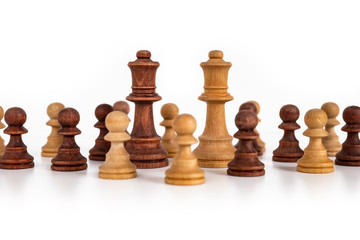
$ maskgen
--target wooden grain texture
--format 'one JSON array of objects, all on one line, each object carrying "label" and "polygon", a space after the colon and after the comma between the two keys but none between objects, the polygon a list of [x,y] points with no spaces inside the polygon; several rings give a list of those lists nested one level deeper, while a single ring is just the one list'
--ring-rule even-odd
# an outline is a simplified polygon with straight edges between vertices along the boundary
[{"label": "wooden grain texture", "polygon": [[305,131],[304,131],[303,135],[308,136],[310,139],[308,146],[304,150],[304,155],[297,162],[297,166],[296,170],[300,172],[320,174],[321,173],[330,173],[334,171],[333,162],[328,158],[326,149],[322,143],[322,138],[328,136],[328,133],[323,129],[327,122],[327,115],[323,110],[319,109],[310,109],[305,115],[305,123],[309,128]]},{"label": "wooden grain texture", "polygon": [[94,127],[99,129],[100,131],[98,136],[95,141],[95,145],[89,151],[89,158],[90,160],[103,161],[105,160],[105,156],[108,151],[109,151],[110,147],[110,142],[105,140],[104,136],[109,132],[105,125],[105,119],[108,114],[113,111],[114,111],[114,109],[111,105],[107,104],[101,104],[96,107],[95,111],[95,115],[98,121],[97,122],[94,126]]},{"label": "wooden grain texture", "polygon": [[223,61],[223,52],[216,50],[209,52],[209,60],[200,64],[204,73],[204,92],[198,99],[207,103],[207,111],[205,128],[202,134],[199,138],[199,145],[194,151],[194,153],[198,159],[199,165],[200,167],[213,168],[223,168],[227,167],[228,162],[234,158],[235,147],[232,144],[232,138],[229,134],[226,126],[225,113],[225,103],[234,99],[227,91],[228,87],[228,73],[232,63]]},{"label": "wooden grain texture", "polygon": [[[5,145],[4,140],[0,135],[0,158],[3,155],[5,150]],[[0,106],[0,129],[6,128],[5,127],[5,126],[1,121],[3,119],[4,115],[4,111],[2,107]]]},{"label": "wooden grain texture", "polygon": [[10,139],[8,143],[5,148],[4,154],[0,158],[0,168],[5,169],[23,169],[30,168],[34,167],[34,158],[27,151],[27,146],[23,143],[21,135],[29,131],[23,126],[26,121],[27,116],[24,110],[18,107],[12,107],[6,111],[5,116],[5,121],[8,126],[3,132],[10,135]]},{"label": "wooden grain texture", "polygon": [[[257,139],[256,140],[259,146],[260,145],[262,148],[262,152],[265,152],[266,150],[265,142],[260,138],[260,134],[256,128],[254,130],[258,135]],[[257,116],[259,115],[261,108],[260,109],[260,105],[257,101],[251,100],[253,101],[248,101],[252,103],[256,106],[257,111],[256,112]],[[261,122],[261,120],[258,116],[258,122]]]},{"label": "wooden grain texture", "polygon": [[76,144],[75,140],[75,136],[81,134],[81,131],[76,127],[80,120],[80,116],[77,110],[73,108],[64,108],[59,112],[58,116],[58,120],[61,126],[57,133],[63,137],[62,143],[58,150],[58,154],[52,159],[51,169],[57,171],[78,171],[87,169],[87,160],[80,152],[80,147]]},{"label": "wooden grain texture", "polygon": [[167,184],[180,185],[194,185],[201,184],[205,182],[204,171],[199,167],[197,157],[191,152],[191,145],[197,143],[197,139],[192,135],[196,129],[196,121],[194,117],[189,114],[181,114],[176,117],[174,121],[174,128],[176,132],[175,141],[178,144],[179,148],[177,153],[173,159],[172,165],[165,173],[165,181]]},{"label": "wooden grain texture", "polygon": [[284,162],[295,162],[303,156],[304,152],[299,146],[299,142],[296,138],[295,134],[295,130],[300,129],[300,125],[295,122],[298,120],[300,113],[299,109],[294,105],[289,104],[283,106],[280,110],[280,117],[283,122],[279,126],[279,128],[284,130],[284,134],[282,138],[279,142],[279,147],[273,151],[273,158],[272,156],[273,161]]},{"label": "wooden grain texture", "polygon": [[258,122],[257,116],[253,111],[247,110],[239,111],[235,118],[235,123],[239,131],[235,133],[234,137],[239,139],[239,146],[236,151],[234,158],[228,165],[227,174],[229,175],[241,177],[252,177],[261,176],[265,174],[264,165],[258,158],[258,154],[253,145],[253,140],[257,138],[257,134],[254,130]]},{"label": "wooden grain texture", "polygon": [[111,142],[111,149],[107,152],[105,162],[99,167],[99,171],[98,176],[105,179],[128,179],[133,178],[137,176],[136,167],[130,160],[129,154],[125,151],[124,142],[130,140],[130,137],[126,130],[130,122],[128,116],[124,112],[118,111],[113,111],[108,114],[105,121],[106,128],[110,131],[105,135],[105,140]]},{"label": "wooden grain texture", "polygon": [[162,106],[161,110],[161,114],[164,119],[160,124],[161,126],[165,127],[165,131],[164,134],[161,139],[161,144],[163,148],[167,151],[168,155],[168,157],[174,157],[177,152],[178,148],[178,145],[174,142],[175,135],[176,137],[175,132],[173,128],[173,124],[175,117],[179,114],[179,110],[177,106],[175,104],[171,103],[167,103]]},{"label": "wooden grain texture", "polygon": [[151,60],[151,53],[145,50],[137,51],[137,60],[128,64],[132,74],[132,92],[126,99],[135,103],[134,125],[131,134],[131,138],[126,145],[126,149],[130,156],[131,161],[135,164],[137,168],[156,168],[168,166],[167,151],[160,145],[161,138],[157,134],[154,126],[153,111],[153,103],[162,99],[155,91],[156,87],[155,83],[156,71],[160,64]]},{"label": "wooden grain texture", "polygon": [[113,107],[115,111],[119,111],[123,112],[127,115],[128,115],[130,111],[130,107],[128,103],[125,101],[120,100],[120,101],[115,102],[113,105]]},{"label": "wooden grain texture", "polygon": [[360,107],[356,106],[350,106],[343,110],[343,118],[346,124],[342,127],[341,131],[347,132],[347,137],[342,146],[341,151],[336,154],[335,164],[339,165],[348,166],[360,166],[360,142],[359,138],[360,126]]},{"label": "wooden grain texture", "polygon": [[57,133],[58,129],[59,131],[60,125],[58,121],[58,113],[66,107],[62,104],[57,102],[50,104],[47,109],[47,113],[50,119],[46,124],[47,125],[51,127],[51,132],[47,139],[46,143],[42,148],[41,156],[46,157],[54,157],[56,156],[58,152],[58,148],[59,148],[62,142],[62,136],[58,135]]},{"label": "wooden grain texture", "polygon": [[341,143],[339,142],[339,138],[335,131],[335,126],[339,125],[340,123],[336,118],[339,114],[340,110],[337,104],[332,102],[328,102],[324,104],[323,104],[321,108],[322,110],[326,112],[328,119],[326,126],[325,124],[325,129],[328,133],[329,135],[328,136],[323,138],[322,141],[324,146],[327,150],[328,157],[329,156],[335,156],[341,149]]}]

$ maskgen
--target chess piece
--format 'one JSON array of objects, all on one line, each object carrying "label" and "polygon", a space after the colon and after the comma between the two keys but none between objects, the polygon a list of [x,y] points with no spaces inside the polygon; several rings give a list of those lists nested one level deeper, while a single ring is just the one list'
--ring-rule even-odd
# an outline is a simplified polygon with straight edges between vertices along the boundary
[{"label": "chess piece", "polygon": [[343,118],[346,124],[342,127],[341,131],[347,132],[347,137],[345,141],[342,145],[341,151],[336,154],[335,164],[339,165],[348,166],[360,166],[360,142],[358,134],[360,131],[360,107],[356,106],[348,106],[343,112]]},{"label": "chess piece", "polygon": [[[3,138],[0,135],[0,157],[4,154],[5,148],[5,146]],[[3,119],[4,115],[4,111],[2,107],[0,106],[0,129],[6,128],[5,127],[5,126],[1,121]]]},{"label": "chess piece", "polygon": [[293,105],[289,104],[284,106],[280,110],[280,117],[283,122],[279,126],[279,128],[284,130],[284,134],[282,138],[279,142],[279,147],[273,151],[273,161],[282,162],[295,162],[303,156],[304,152],[299,146],[299,142],[296,138],[294,133],[296,129],[300,129],[300,125],[295,122],[298,120],[300,113],[298,108]]},{"label": "chess piece", "polygon": [[322,110],[326,112],[328,118],[328,122],[325,126],[325,130],[327,131],[329,135],[328,136],[323,138],[322,142],[327,151],[328,156],[333,156],[340,151],[342,146],[337,135],[335,131],[335,126],[340,124],[340,123],[336,118],[339,114],[339,108],[337,104],[332,102],[328,102],[324,104],[323,104],[321,108]]},{"label": "chess piece", "polygon": [[[256,127],[254,130],[258,135],[257,139],[256,139],[258,146],[259,144],[262,148],[262,152],[265,152],[266,150],[265,146],[265,142],[261,140],[260,135],[261,134],[257,131]],[[254,101],[248,101],[252,103],[256,106],[256,115],[258,116],[258,115],[260,111],[260,106],[258,102]],[[258,117],[258,122],[261,122],[261,119]]]},{"label": "chess piece", "polygon": [[90,160],[103,161],[105,160],[105,156],[108,151],[109,151],[111,143],[107,141],[103,137],[109,132],[105,125],[105,119],[108,114],[113,111],[114,111],[114,109],[111,105],[107,104],[101,104],[96,107],[95,111],[95,115],[98,120],[98,122],[93,126],[101,131],[100,132],[95,142],[95,143],[94,147],[88,152],[90,153],[89,158]]},{"label": "chess piece", "polygon": [[23,143],[21,135],[27,133],[28,131],[23,125],[26,121],[27,116],[24,110],[18,107],[14,107],[7,110],[5,114],[5,121],[8,126],[3,132],[10,135],[10,139],[8,144],[6,145],[4,153],[0,159],[0,168],[5,169],[23,169],[30,168],[34,167],[33,157],[27,151],[27,146]]},{"label": "chess piece", "polygon": [[131,139],[126,130],[129,124],[129,119],[125,113],[120,111],[113,111],[108,114],[105,121],[106,128],[110,131],[105,135],[105,139],[111,143],[111,149],[107,152],[105,162],[99,167],[99,171],[98,176],[105,179],[126,179],[133,178],[137,176],[136,170],[136,166],[130,161],[129,155],[126,151],[124,146],[124,142]]},{"label": "chess piece", "polygon": [[128,115],[130,111],[130,107],[128,103],[125,101],[118,101],[114,103],[113,107],[115,111],[119,111],[123,112],[127,115]]},{"label": "chess piece", "polygon": [[234,157],[235,148],[232,144],[232,138],[229,134],[226,126],[225,113],[225,103],[234,99],[227,91],[228,87],[228,73],[232,63],[223,61],[223,52],[216,50],[209,52],[209,60],[200,64],[204,72],[204,91],[198,99],[207,103],[207,112],[205,128],[202,134],[199,138],[200,143],[194,151],[194,153],[198,159],[199,166],[209,168],[225,168],[227,165]]},{"label": "chess piece", "polygon": [[249,110],[243,110],[239,111],[235,118],[235,123],[239,131],[235,133],[234,137],[239,139],[239,146],[236,151],[234,159],[228,164],[228,168],[227,173],[229,175],[235,176],[250,177],[261,176],[265,174],[264,165],[258,158],[258,152],[254,149],[252,140],[257,138],[257,134],[254,130],[257,125],[258,121],[257,117],[255,113]]},{"label": "chess piece", "polygon": [[308,111],[305,115],[305,123],[308,127],[308,129],[304,131],[303,135],[308,136],[310,139],[308,146],[304,150],[304,155],[297,162],[297,166],[296,170],[300,172],[309,173],[329,173],[334,171],[333,162],[329,159],[327,155],[327,151],[322,143],[322,138],[328,136],[328,133],[324,130],[327,120],[327,115],[323,110],[319,109],[313,109]]},{"label": "chess piece", "polygon": [[196,129],[196,121],[194,117],[188,114],[181,114],[176,117],[174,121],[174,128],[177,134],[175,137],[175,141],[178,145],[179,149],[176,155],[173,160],[173,164],[166,172],[165,182],[168,184],[179,185],[194,185],[201,184],[205,182],[204,171],[199,167],[198,162],[196,156],[192,153],[191,148],[191,144],[197,143],[197,139],[192,135]]},{"label": "chess piece", "polygon": [[178,115],[179,111],[178,107],[175,104],[171,103],[167,103],[162,106],[161,110],[161,114],[164,119],[160,124],[160,125],[165,127],[165,131],[163,136],[161,139],[161,144],[164,149],[168,152],[168,157],[174,157],[177,151],[178,147],[178,146],[174,141],[175,133],[173,127],[173,123],[176,116]]},{"label": "chess piece", "polygon": [[55,103],[50,104],[47,109],[47,113],[50,118],[50,120],[45,124],[52,128],[51,132],[47,139],[47,143],[42,147],[42,150],[41,155],[45,157],[55,157],[62,142],[62,136],[58,135],[57,132],[60,127],[60,125],[58,121],[58,113],[66,107],[63,104],[55,102]]},{"label": "chess piece", "polygon": [[80,116],[77,110],[70,108],[64,108],[59,112],[58,116],[58,120],[61,126],[57,133],[63,137],[62,143],[58,150],[58,154],[52,159],[51,169],[57,171],[76,171],[83,170],[87,169],[87,159],[80,153],[80,149],[75,140],[75,135],[81,134],[81,131],[76,127],[80,120]]},{"label": "chess piece", "polygon": [[162,99],[155,91],[155,79],[156,71],[160,64],[151,60],[151,53],[145,50],[137,51],[137,60],[128,64],[132,74],[132,92],[126,99],[135,103],[134,123],[131,135],[131,138],[126,145],[126,149],[130,156],[131,161],[135,164],[137,168],[153,168],[164,167],[168,165],[167,154],[166,150],[160,145],[161,138],[157,134],[154,126],[153,111],[153,103]]},{"label": "chess piece", "polygon": [[[245,102],[247,103],[243,103],[239,108],[239,111],[245,110],[249,110],[257,114],[257,109],[255,104],[251,102]],[[257,138],[252,140],[253,142],[254,149],[257,150],[259,156],[263,155],[262,149],[264,148],[258,144]],[[237,149],[240,143],[240,140],[235,146],[236,150]],[[254,131],[258,134],[255,130]]]}]

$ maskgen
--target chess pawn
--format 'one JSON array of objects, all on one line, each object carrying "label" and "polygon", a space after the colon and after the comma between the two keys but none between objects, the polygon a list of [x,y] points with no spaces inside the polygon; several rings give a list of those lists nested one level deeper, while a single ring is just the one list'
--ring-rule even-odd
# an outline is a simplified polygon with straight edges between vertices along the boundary
[{"label": "chess pawn", "polygon": [[207,103],[207,111],[205,128],[202,134],[199,138],[199,144],[194,151],[194,153],[198,159],[199,167],[216,168],[225,168],[227,165],[234,157],[235,148],[232,144],[232,136],[229,135],[226,125],[225,112],[225,103],[234,99],[227,91],[228,87],[228,73],[232,63],[223,61],[223,52],[216,50],[209,52],[209,60],[200,64],[204,73],[204,91],[198,99]]},{"label": "chess pawn", "polygon": [[[4,154],[5,148],[5,146],[3,138],[0,135],[0,157]],[[6,128],[5,127],[5,126],[1,121],[3,119],[4,115],[4,111],[2,107],[0,106],[0,129]]]},{"label": "chess pawn", "polygon": [[173,123],[176,116],[178,115],[179,111],[178,107],[175,104],[171,103],[167,103],[162,106],[161,110],[161,114],[164,119],[160,124],[160,125],[165,127],[165,131],[163,136],[161,139],[161,144],[164,149],[168,152],[168,157],[174,157],[177,151],[178,147],[178,145],[174,142],[175,134],[173,127]]},{"label": "chess pawn", "polygon": [[105,125],[105,119],[108,114],[113,111],[114,111],[114,109],[111,105],[107,104],[101,104],[96,107],[95,111],[95,115],[98,120],[98,122],[93,126],[101,131],[100,132],[95,142],[95,143],[94,147],[88,152],[90,153],[89,158],[90,160],[103,161],[105,160],[105,156],[108,151],[109,151],[111,143],[107,141],[103,138],[108,132],[108,130]]},{"label": "chess pawn", "polygon": [[125,149],[124,142],[130,140],[131,137],[129,135],[126,131],[130,121],[126,114],[123,112],[117,111],[113,111],[107,115],[105,122],[106,127],[110,132],[106,134],[105,139],[111,143],[111,147],[106,156],[105,162],[99,167],[99,171],[98,176],[105,179],[126,179],[133,178],[137,176],[136,170],[136,166],[130,161],[129,155]]},{"label": "chess pawn", "polygon": [[258,158],[258,154],[253,145],[253,140],[256,139],[257,135],[254,130],[257,125],[258,121],[256,114],[252,111],[248,110],[239,111],[235,118],[235,123],[239,131],[235,133],[234,137],[239,139],[239,146],[236,151],[234,159],[228,164],[228,168],[227,173],[229,175],[235,176],[250,177],[261,176],[265,174],[264,165]]},{"label": "chess pawn", "polygon": [[335,126],[339,125],[340,123],[336,118],[339,114],[339,108],[337,104],[332,102],[328,102],[324,104],[323,104],[321,108],[322,110],[326,112],[328,119],[326,126],[325,124],[325,129],[328,133],[329,135],[328,136],[323,138],[322,142],[327,151],[328,156],[333,156],[341,150],[341,143],[339,142],[339,138],[336,133],[335,130]]},{"label": "chess pawn", "polygon": [[348,106],[343,112],[343,118],[346,124],[342,127],[341,131],[347,132],[347,137],[345,141],[342,145],[341,151],[336,154],[335,164],[339,165],[350,166],[360,166],[360,142],[358,134],[360,131],[360,107],[356,106]]},{"label": "chess pawn", "polygon": [[130,111],[130,107],[128,103],[125,101],[118,101],[116,102],[115,102],[113,106],[114,110],[115,111],[119,111],[123,112],[127,115],[128,115]]},{"label": "chess pawn", "polygon": [[[239,108],[239,111],[248,110],[249,110],[257,114],[257,109],[255,104],[251,102],[245,102],[247,103],[243,103]],[[263,155],[262,148],[263,150],[262,146],[260,146],[256,138],[252,140],[253,144],[255,150],[257,150],[259,156]],[[235,146],[236,150],[240,144],[240,140]],[[254,131],[258,134],[255,130],[254,128]]]},{"label": "chess pawn", "polygon": [[[256,128],[254,130],[258,135],[257,139],[256,140],[259,146],[260,145],[262,148],[262,152],[265,152],[266,150],[265,143],[262,139],[261,141],[260,135]],[[256,112],[257,116],[258,115],[260,111],[260,106],[258,102],[254,101],[248,101],[252,103],[256,106],[257,111]],[[261,122],[261,120],[262,119],[258,118],[258,122]]]},{"label": "chess pawn", "polygon": [[57,133],[63,137],[62,143],[58,150],[58,154],[52,159],[51,169],[57,171],[76,171],[83,170],[87,169],[87,159],[80,153],[80,149],[75,140],[75,135],[81,134],[81,131],[76,127],[80,120],[80,116],[77,110],[70,108],[64,108],[59,112],[58,116],[58,120],[61,126]]},{"label": "chess pawn", "polygon": [[279,147],[273,151],[273,161],[282,162],[297,162],[297,160],[303,156],[304,152],[299,146],[299,142],[296,138],[294,132],[296,129],[300,129],[300,125],[295,122],[298,120],[300,114],[299,109],[295,106],[290,104],[283,106],[280,110],[280,117],[283,122],[279,126],[279,128],[284,130],[284,134],[282,138],[279,142]]},{"label": "chess pawn", "polygon": [[0,168],[5,169],[23,169],[30,168],[34,167],[33,157],[27,151],[27,146],[23,143],[21,135],[27,133],[28,131],[23,125],[26,121],[26,114],[24,110],[18,107],[14,107],[7,110],[5,114],[5,121],[8,126],[3,132],[10,135],[10,139],[8,144],[6,145],[4,153],[0,159]]},{"label": "chess pawn", "polygon": [[196,129],[196,121],[194,117],[188,114],[181,114],[176,117],[174,121],[174,128],[177,134],[175,137],[175,142],[178,144],[179,148],[177,153],[173,159],[173,165],[164,173],[166,174],[165,181],[167,184],[180,185],[194,185],[201,184],[205,182],[204,171],[199,167],[198,162],[196,156],[192,153],[191,148],[191,144],[197,143],[197,139],[192,135]]},{"label": "chess pawn", "polygon": [[58,121],[58,113],[66,107],[63,104],[55,102],[55,103],[50,104],[47,109],[47,113],[50,118],[50,120],[45,124],[52,128],[51,132],[47,139],[47,143],[42,147],[42,150],[41,155],[45,157],[55,157],[62,142],[62,136],[58,135],[57,132],[60,127],[60,125]]},{"label": "chess pawn", "polygon": [[324,128],[327,122],[327,115],[323,110],[319,109],[313,109],[308,111],[305,115],[305,123],[308,127],[308,129],[304,131],[303,135],[308,136],[310,139],[308,146],[304,150],[304,155],[297,162],[297,166],[296,170],[300,172],[309,173],[329,173],[334,171],[333,162],[329,159],[327,155],[327,151],[322,143],[322,138],[328,136],[328,134]]}]

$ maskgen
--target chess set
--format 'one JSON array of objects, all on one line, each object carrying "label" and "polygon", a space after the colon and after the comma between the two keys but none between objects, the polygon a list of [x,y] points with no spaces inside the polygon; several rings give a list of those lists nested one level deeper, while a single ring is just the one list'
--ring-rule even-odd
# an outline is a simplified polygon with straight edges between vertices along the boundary
[{"label": "chess set", "polygon": [[[235,118],[235,124],[238,130],[233,137],[239,140],[234,147],[233,138],[228,132],[226,125],[225,110],[225,103],[234,99],[228,92],[228,73],[232,64],[223,60],[223,53],[217,50],[209,51],[209,60],[200,64],[204,74],[204,92],[197,98],[207,104],[206,124],[202,135],[197,138],[193,136],[197,125],[196,120],[191,114],[179,114],[179,109],[174,103],[167,103],[162,106],[160,113],[164,120],[159,124],[165,128],[164,136],[158,136],[154,126],[153,103],[163,99],[156,92],[156,73],[159,63],[151,60],[151,53],[145,49],[136,53],[137,60],[128,63],[132,76],[132,91],[126,99],[135,104],[132,133],[126,132],[130,122],[129,115],[130,107],[126,101],[118,101],[112,105],[102,104],[96,107],[95,114],[97,121],[94,127],[99,129],[99,134],[95,141],[94,147],[90,149],[88,160],[104,162],[99,166],[98,178],[107,179],[128,179],[137,177],[137,169],[161,168],[169,165],[168,158],[173,158],[171,167],[165,171],[164,183],[176,185],[197,185],[205,182],[205,172],[203,168],[225,168],[228,175],[239,177],[256,177],[265,175],[265,164],[258,158],[267,150],[256,128],[260,120],[258,116],[261,107],[255,100],[242,103]],[[358,134],[360,130],[360,106],[350,106],[344,109],[343,118],[346,124],[341,129],[348,134],[344,144],[340,143],[334,127],[341,123],[336,119],[340,112],[338,105],[330,101],[322,105],[320,109],[310,109],[304,116],[307,129],[302,133],[310,139],[308,145],[303,151],[299,146],[299,142],[295,136],[295,131],[301,128],[297,122],[301,112],[296,106],[289,104],[282,107],[279,114],[282,122],[279,126],[284,132],[278,147],[273,152],[272,160],[278,162],[297,163],[296,171],[315,174],[334,172],[334,164],[346,166],[360,166],[360,140]],[[51,171],[79,171],[88,169],[87,158],[80,153],[80,147],[76,144],[75,136],[82,133],[77,127],[81,117],[76,109],[67,107],[60,103],[51,103],[46,110],[50,119],[46,124],[51,127],[51,132],[41,152],[41,156],[51,158]],[[0,106],[0,120],[4,117],[7,127],[0,121],[0,128],[5,128],[3,133],[11,135],[6,147],[4,141],[0,136],[0,168],[10,170],[34,168],[34,158],[29,154],[21,136],[29,131],[24,126],[26,119],[26,112],[18,107],[9,108],[6,112]],[[198,145],[192,152],[191,145],[199,141]],[[335,162],[331,160],[330,156],[335,158]]]}]

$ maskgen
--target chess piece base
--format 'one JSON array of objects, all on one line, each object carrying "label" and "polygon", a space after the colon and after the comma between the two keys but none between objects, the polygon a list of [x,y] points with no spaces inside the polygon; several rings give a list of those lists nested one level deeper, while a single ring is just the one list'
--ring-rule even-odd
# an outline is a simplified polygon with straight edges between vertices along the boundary
[{"label": "chess piece base", "polygon": [[232,160],[206,160],[198,159],[198,163],[199,167],[206,168],[227,168],[228,163]]},{"label": "chess piece base", "polygon": [[345,160],[335,159],[335,163],[336,165],[349,166],[360,166],[360,161],[353,161]]},{"label": "chess piece base", "polygon": [[171,158],[175,157],[176,153],[177,152],[168,152],[168,157]]},{"label": "chess piece base", "polygon": [[55,171],[79,171],[87,169],[88,165],[87,164],[83,164],[81,165],[65,166],[51,165],[51,169]]},{"label": "chess piece base", "polygon": [[297,160],[301,158],[301,156],[299,157],[285,157],[273,156],[272,159],[273,161],[280,162],[297,162]]},{"label": "chess piece base", "polygon": [[185,179],[181,179],[175,178],[165,177],[165,183],[173,185],[197,185],[205,183],[205,179],[204,177],[198,178]]},{"label": "chess piece base", "polygon": [[3,169],[12,169],[10,170],[25,169],[32,168],[34,167],[34,163],[32,161],[31,163],[27,163],[15,164],[8,164],[0,163],[0,168]]},{"label": "chess piece base", "polygon": [[236,170],[228,169],[227,172],[227,174],[233,176],[248,177],[252,177],[263,176],[265,174],[265,170],[264,169],[260,170],[252,170],[246,171]]},{"label": "chess piece base", "polygon": [[317,168],[313,167],[307,167],[299,166],[299,164],[296,168],[297,171],[307,173],[312,173],[316,174],[329,173],[334,172],[334,168],[333,166],[331,167],[321,167]]},{"label": "chess piece base", "polygon": [[52,151],[45,150],[43,149],[41,153],[41,156],[46,157],[55,157],[57,154],[57,150],[56,152]]},{"label": "chess piece base", "polygon": [[335,157],[335,155],[342,149],[337,150],[339,151],[329,151],[328,149],[327,154],[327,155],[331,157]]},{"label": "chess piece base", "polygon": [[98,161],[105,161],[105,155],[89,155],[89,159],[91,160]]},{"label": "chess piece base", "polygon": [[99,178],[108,179],[128,179],[135,178],[137,175],[136,170],[135,172],[123,173],[111,173],[103,172],[99,172],[98,175]]},{"label": "chess piece base", "polygon": [[158,168],[165,167],[169,165],[168,159],[164,158],[166,159],[158,160],[131,160],[131,162],[133,162],[135,164],[136,168],[142,169],[153,168]]}]

